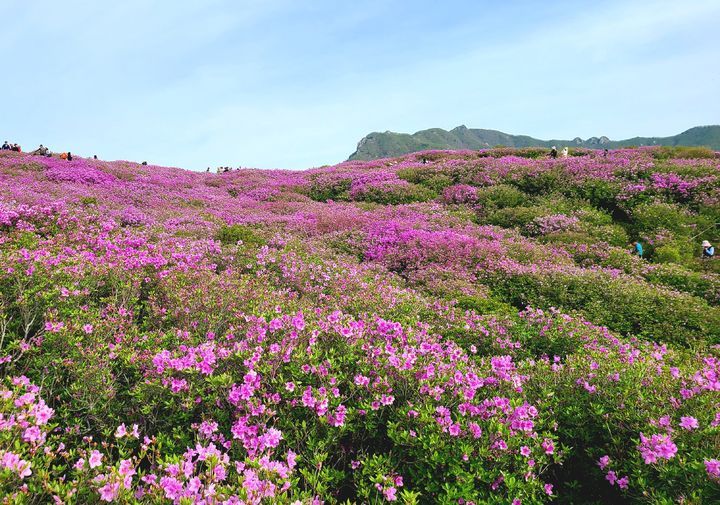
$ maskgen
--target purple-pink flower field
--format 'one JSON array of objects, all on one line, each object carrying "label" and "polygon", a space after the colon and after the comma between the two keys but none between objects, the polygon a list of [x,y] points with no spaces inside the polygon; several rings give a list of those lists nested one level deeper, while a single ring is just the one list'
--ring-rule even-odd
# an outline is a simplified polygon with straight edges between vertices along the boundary
[{"label": "purple-pink flower field", "polygon": [[[150,503],[197,504],[442,503],[452,504],[615,503],[720,503],[720,267],[715,259],[701,259],[701,241],[720,242],[720,157],[704,149],[643,148],[601,152],[577,150],[567,159],[548,159],[539,150],[433,151],[368,162],[349,162],[305,171],[249,170],[212,174],[119,161],[65,160],[2,152],[0,158],[0,504]],[[643,244],[644,257],[635,256],[632,241]]]}]

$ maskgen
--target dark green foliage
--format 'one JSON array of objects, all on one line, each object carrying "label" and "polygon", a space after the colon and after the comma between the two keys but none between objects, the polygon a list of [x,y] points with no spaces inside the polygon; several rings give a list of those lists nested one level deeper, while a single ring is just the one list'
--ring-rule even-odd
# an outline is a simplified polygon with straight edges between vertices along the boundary
[{"label": "dark green foliage", "polygon": [[308,196],[315,201],[324,202],[328,200],[343,201],[347,201],[349,198],[348,193],[352,182],[352,178],[347,178],[343,179],[338,179],[329,181],[316,179],[311,183],[308,193]]},{"label": "dark green foliage", "polygon": [[416,202],[423,202],[431,200],[437,197],[437,193],[425,187],[419,185],[411,184],[405,187],[400,187],[390,190],[386,188],[368,188],[354,199],[361,201],[372,202],[385,205],[391,205],[406,204]]},{"label": "dark green foliage", "polygon": [[547,209],[540,207],[506,207],[487,214],[486,221],[491,224],[507,228],[518,227],[527,225],[536,218],[548,214]]},{"label": "dark green foliage", "polygon": [[704,301],[690,295],[661,289],[636,280],[622,277],[614,279],[604,274],[598,273],[584,276],[557,274],[553,275],[535,274],[524,274],[493,280],[493,294],[521,309],[527,306],[542,307],[556,307],[566,311],[579,311],[588,319],[625,335],[636,335],[644,338],[664,341],[687,347],[720,344],[720,309],[710,306]]},{"label": "dark green foliage", "polygon": [[551,170],[546,172],[536,173],[527,173],[511,182],[524,192],[533,195],[546,195],[561,188],[563,184],[562,178],[563,178],[562,172],[558,170]]},{"label": "dark green foliage", "polygon": [[571,187],[569,192],[575,196],[588,200],[593,206],[605,209],[612,210],[616,207],[616,198],[619,192],[619,187],[614,183],[599,179],[588,179],[581,184]]},{"label": "dark green foliage", "polygon": [[495,208],[500,209],[508,207],[517,207],[526,204],[530,199],[530,197],[518,189],[512,186],[502,184],[479,189],[477,193],[477,202],[487,208]]}]

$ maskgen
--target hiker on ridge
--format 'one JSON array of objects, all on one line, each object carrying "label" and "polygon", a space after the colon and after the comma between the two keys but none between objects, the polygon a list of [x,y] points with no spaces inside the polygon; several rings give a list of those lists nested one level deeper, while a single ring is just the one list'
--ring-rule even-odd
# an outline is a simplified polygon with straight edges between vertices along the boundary
[{"label": "hiker on ridge", "polygon": [[22,152],[21,146],[18,144],[16,143],[12,145],[11,150],[15,152]]},{"label": "hiker on ridge", "polygon": [[40,146],[34,151],[29,154],[35,155],[46,156],[48,153],[48,148],[40,144]]},{"label": "hiker on ridge", "polygon": [[552,146],[549,154],[550,158],[555,159],[557,158],[557,154],[558,154],[556,146]]},{"label": "hiker on ridge", "polygon": [[714,257],[714,248],[708,240],[704,240],[702,243],[703,250],[702,253],[702,257],[708,259]]},{"label": "hiker on ridge", "polygon": [[5,141],[3,144],[1,149],[4,150],[10,150],[11,148],[10,143],[9,145],[8,141]]}]

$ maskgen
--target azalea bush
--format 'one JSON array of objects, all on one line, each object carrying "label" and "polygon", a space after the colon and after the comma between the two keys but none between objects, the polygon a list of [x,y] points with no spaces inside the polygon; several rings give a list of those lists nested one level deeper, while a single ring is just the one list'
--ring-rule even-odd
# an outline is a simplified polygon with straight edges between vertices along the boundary
[{"label": "azalea bush", "polygon": [[[709,226],[720,214],[720,163],[702,150],[622,149],[607,154],[577,149],[570,158],[551,160],[539,149],[433,152],[298,171],[241,170],[222,174],[77,158],[71,161],[4,152],[0,156],[0,503],[318,504],[323,503],[712,503],[720,500],[720,272],[714,260],[699,259],[699,240],[720,241],[720,231]],[[630,239],[643,242],[647,255],[635,257]]]}]

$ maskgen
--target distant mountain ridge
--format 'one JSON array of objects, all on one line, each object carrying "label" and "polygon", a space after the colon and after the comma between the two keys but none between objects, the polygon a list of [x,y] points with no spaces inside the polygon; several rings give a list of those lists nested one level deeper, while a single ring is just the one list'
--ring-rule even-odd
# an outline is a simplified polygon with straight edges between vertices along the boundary
[{"label": "distant mountain ridge", "polygon": [[512,135],[495,130],[481,129],[470,129],[463,125],[448,131],[438,128],[419,131],[413,134],[397,133],[388,131],[371,133],[360,140],[354,153],[350,156],[348,160],[368,160],[396,156],[424,150],[468,149],[482,149],[501,145],[509,147],[538,147],[565,146],[601,149],[609,149],[633,146],[661,145],[666,146],[706,146],[715,150],[720,150],[720,125],[698,126],[676,135],[668,137],[638,137],[622,140],[611,140],[605,136],[589,138],[585,140],[578,137],[571,140],[542,140],[524,135]]}]

